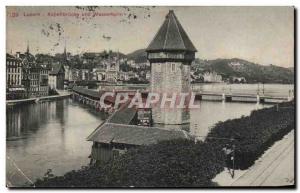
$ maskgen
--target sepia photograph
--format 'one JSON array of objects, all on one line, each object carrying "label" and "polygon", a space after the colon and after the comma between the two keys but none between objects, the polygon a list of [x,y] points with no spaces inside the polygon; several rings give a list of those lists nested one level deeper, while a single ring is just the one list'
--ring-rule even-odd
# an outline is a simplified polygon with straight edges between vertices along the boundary
[{"label": "sepia photograph", "polygon": [[296,99],[295,24],[296,10],[293,6],[54,6],[6,6],[5,86],[6,125],[5,182],[7,189],[24,188],[231,188],[287,188],[292,189],[296,187],[296,133]]}]

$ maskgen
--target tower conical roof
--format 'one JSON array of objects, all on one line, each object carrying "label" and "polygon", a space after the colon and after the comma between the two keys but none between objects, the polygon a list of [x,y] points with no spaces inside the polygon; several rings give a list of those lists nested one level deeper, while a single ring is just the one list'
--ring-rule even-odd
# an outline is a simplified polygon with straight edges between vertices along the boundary
[{"label": "tower conical roof", "polygon": [[173,10],[170,10],[168,14],[167,13],[166,18],[164,22],[157,33],[152,41],[146,50],[147,51],[151,52],[152,51],[159,51],[166,50],[173,51],[177,50],[186,51],[196,52],[197,51],[187,34],[179,22],[175,15]]}]

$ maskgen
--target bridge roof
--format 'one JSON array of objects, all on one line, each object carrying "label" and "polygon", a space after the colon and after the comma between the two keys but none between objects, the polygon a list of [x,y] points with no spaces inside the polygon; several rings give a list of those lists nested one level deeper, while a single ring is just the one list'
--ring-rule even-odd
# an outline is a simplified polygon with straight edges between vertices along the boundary
[{"label": "bridge roof", "polygon": [[[88,97],[92,97],[98,100],[100,100],[100,98],[105,91],[97,91],[77,86],[74,86],[72,90],[77,93]],[[105,101],[107,102],[114,103],[115,101],[115,97],[110,96],[106,96],[108,97],[105,97]]]},{"label": "bridge roof", "polygon": [[157,127],[148,127],[132,125],[123,124],[109,123],[104,123],[97,128],[87,139],[89,141],[108,144],[111,143],[123,144],[132,145],[145,145],[154,144],[159,141],[177,139],[181,138],[186,139],[190,137],[182,130],[169,130],[161,129]]},{"label": "bridge roof", "polygon": [[97,98],[100,98],[100,94],[99,92],[94,90],[88,89],[82,87],[75,86],[73,87],[73,91],[74,91],[81,94],[86,95]]},{"label": "bridge roof", "polygon": [[128,102],[124,104],[113,114],[109,117],[107,121],[108,123],[125,124],[131,124],[129,123],[133,120],[137,113],[137,109],[135,108],[128,108],[128,107],[130,100],[128,100]]},{"label": "bridge roof", "polygon": [[175,15],[173,10],[170,10],[168,14],[167,14],[164,22],[157,33],[152,41],[146,50],[147,52],[160,51],[166,50],[169,51],[188,51],[195,52],[197,51],[195,47],[191,41]]}]

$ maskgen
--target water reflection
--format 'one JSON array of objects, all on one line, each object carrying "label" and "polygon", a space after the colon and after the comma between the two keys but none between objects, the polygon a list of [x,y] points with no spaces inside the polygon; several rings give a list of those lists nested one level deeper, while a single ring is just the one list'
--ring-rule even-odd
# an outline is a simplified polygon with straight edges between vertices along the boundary
[{"label": "water reflection", "polygon": [[228,120],[229,119],[234,119],[239,118],[243,116],[248,116],[253,110],[262,109],[260,108],[270,107],[271,105],[255,103],[232,103],[224,102],[202,101],[196,101],[196,105],[197,104],[201,105],[199,109],[190,109],[190,134],[195,135],[193,136],[198,136],[199,139],[204,140],[207,135],[212,127],[219,122]]},{"label": "water reflection", "polygon": [[86,137],[101,123],[105,120],[106,116],[96,111],[69,99],[17,106],[7,108],[7,143],[6,147],[7,153],[7,181],[14,185],[21,185],[27,182],[26,178],[19,172],[16,166],[32,180],[43,176],[47,169],[52,169],[55,175],[62,175],[66,172],[75,169],[80,169],[80,167],[89,163],[88,157],[91,151],[91,143],[86,141]]},{"label": "water reflection", "polygon": [[68,111],[64,110],[65,106],[69,104],[69,100],[62,100],[54,102],[45,102],[37,104],[22,105],[15,107],[8,107],[6,112],[7,114],[6,118],[7,124],[7,140],[11,140],[28,134],[35,133],[39,128],[45,124],[50,120],[56,120],[63,126],[66,118],[68,120]]},{"label": "water reflection", "polygon": [[173,125],[153,124],[155,126],[170,130],[176,129],[180,129],[184,130],[188,132],[192,135],[197,137],[200,140],[204,140],[211,128],[215,126],[218,122],[225,121],[229,119],[234,119],[239,118],[243,116],[248,116],[252,111],[272,106],[268,104],[250,103],[230,103],[223,101],[224,102],[206,101],[200,101],[198,100],[194,102],[196,105],[200,105],[200,108],[193,109],[189,109],[186,113],[186,117],[189,120],[186,120],[186,124],[177,125]]}]

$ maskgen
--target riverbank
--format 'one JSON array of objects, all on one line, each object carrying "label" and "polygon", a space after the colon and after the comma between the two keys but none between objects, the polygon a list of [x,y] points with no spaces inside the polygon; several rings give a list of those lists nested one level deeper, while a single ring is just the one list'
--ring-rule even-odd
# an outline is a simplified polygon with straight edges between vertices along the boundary
[{"label": "riverbank", "polygon": [[61,93],[57,95],[45,96],[41,97],[37,97],[25,99],[10,100],[6,100],[6,104],[7,106],[19,104],[31,103],[36,102],[48,100],[53,100],[61,98],[66,98],[70,96],[71,94],[72,93],[65,92],[63,93]]},{"label": "riverbank", "polygon": [[[35,182],[35,187],[126,187],[130,186],[141,187],[206,187],[217,186],[212,181],[216,175],[222,172],[226,166],[225,162],[226,158],[223,152],[222,148],[224,144],[215,140],[207,140],[195,143],[193,140],[174,140],[157,143],[158,144],[132,149],[122,156],[118,157],[109,163],[86,167],[80,170],[66,173],[64,176],[53,177],[47,176]],[[239,119],[229,120],[218,124],[212,129],[213,133],[219,132],[218,138],[228,138],[228,134],[234,132],[236,128],[245,128],[240,134],[239,139],[244,139],[249,138],[249,134],[259,131],[263,135],[254,140],[243,141],[251,144],[237,143],[237,152],[243,160],[238,167],[249,167],[271,146],[294,128],[294,102],[288,102],[269,108],[259,110],[252,112],[250,116]],[[252,156],[244,157],[243,154],[248,152],[249,148],[253,150]],[[257,130],[253,131],[251,127],[255,126]],[[225,127],[228,132],[223,132]],[[208,135],[212,139],[213,135]],[[233,136],[235,139],[239,136]]]},{"label": "riverbank", "polygon": [[295,157],[294,156],[294,130],[293,130],[283,137],[285,138],[278,141],[272,146],[257,160],[253,166],[246,170],[235,170],[235,178],[232,178],[227,169],[224,168],[224,171],[218,174],[212,181],[215,182],[220,186],[289,186],[294,185],[294,179],[295,175],[294,164]]}]

